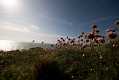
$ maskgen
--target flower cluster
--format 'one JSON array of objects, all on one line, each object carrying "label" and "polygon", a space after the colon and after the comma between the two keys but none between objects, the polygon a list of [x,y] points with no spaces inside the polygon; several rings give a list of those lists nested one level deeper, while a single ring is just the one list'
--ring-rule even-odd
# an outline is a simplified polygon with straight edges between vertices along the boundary
[{"label": "flower cluster", "polygon": [[[59,47],[64,47],[73,46],[86,47],[90,47],[92,43],[93,44],[98,45],[99,44],[103,44],[108,41],[105,40],[109,39],[108,40],[116,39],[118,35],[116,29],[113,27],[109,27],[106,31],[106,35],[108,36],[102,35],[100,34],[100,30],[99,30],[97,25],[93,24],[95,25],[92,25],[92,29],[91,32],[82,32],[80,36],[79,34],[79,36],[75,38],[71,38],[67,36],[68,37],[64,38],[62,37],[57,40],[56,46]],[[119,26],[119,21],[118,22],[117,20],[116,25]]]}]

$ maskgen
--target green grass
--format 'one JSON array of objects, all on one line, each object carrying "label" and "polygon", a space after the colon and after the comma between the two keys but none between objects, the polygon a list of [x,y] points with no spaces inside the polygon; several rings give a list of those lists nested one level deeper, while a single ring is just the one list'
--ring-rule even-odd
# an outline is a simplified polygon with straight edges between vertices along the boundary
[{"label": "green grass", "polygon": [[[76,49],[72,48],[68,49],[59,49],[51,50],[39,48],[33,48],[28,50],[24,50],[18,51],[20,50],[5,52],[1,51],[0,54],[0,80],[35,80],[39,72],[38,71],[38,67],[40,70],[42,64],[46,64],[47,68],[50,69],[48,65],[52,66],[53,67],[57,67],[54,65],[48,63],[56,62],[57,64],[58,69],[61,71],[64,76],[66,76],[65,80],[119,80],[118,75],[119,77],[119,47],[115,48],[113,48],[111,43],[109,44],[98,46],[82,49]],[[54,69],[55,71],[55,68]]]},{"label": "green grass", "polygon": [[1,54],[0,57],[0,65],[4,65],[4,67],[1,67],[0,80],[34,80],[33,77],[34,79],[33,73],[34,75],[33,71],[34,73],[34,65],[39,61],[39,57],[44,54],[45,54],[45,51],[43,49],[39,48],[35,48],[35,49],[26,50],[18,51],[2,52],[0,54]]}]

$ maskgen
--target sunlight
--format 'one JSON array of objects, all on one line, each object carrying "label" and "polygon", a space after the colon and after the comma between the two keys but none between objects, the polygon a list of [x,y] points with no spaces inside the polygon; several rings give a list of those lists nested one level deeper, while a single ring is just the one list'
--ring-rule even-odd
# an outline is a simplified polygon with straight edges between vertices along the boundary
[{"label": "sunlight", "polygon": [[8,51],[11,50],[12,46],[11,46],[13,42],[8,40],[0,40],[0,50]]},{"label": "sunlight", "polygon": [[3,7],[8,8],[13,8],[17,6],[18,4],[18,0],[1,0],[1,2],[0,2]]}]

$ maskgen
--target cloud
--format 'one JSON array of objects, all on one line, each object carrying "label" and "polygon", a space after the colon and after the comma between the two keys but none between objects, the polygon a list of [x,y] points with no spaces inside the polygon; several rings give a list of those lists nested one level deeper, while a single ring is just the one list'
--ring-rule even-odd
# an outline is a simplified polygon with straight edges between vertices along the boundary
[{"label": "cloud", "polygon": [[44,41],[48,43],[55,43],[57,35],[45,33],[40,32],[43,30],[39,28],[39,26],[34,25],[30,24],[32,25],[28,24],[29,25],[20,24],[9,22],[3,22],[1,23],[0,24],[0,35],[1,33],[0,39],[4,40],[2,39],[8,40],[23,41],[30,41],[35,40]]},{"label": "cloud", "polygon": [[39,30],[39,27],[34,25],[26,25],[14,23],[6,22],[2,23],[0,23],[0,27],[1,25],[0,29],[9,30],[7,31],[12,31],[25,32],[31,32]]}]

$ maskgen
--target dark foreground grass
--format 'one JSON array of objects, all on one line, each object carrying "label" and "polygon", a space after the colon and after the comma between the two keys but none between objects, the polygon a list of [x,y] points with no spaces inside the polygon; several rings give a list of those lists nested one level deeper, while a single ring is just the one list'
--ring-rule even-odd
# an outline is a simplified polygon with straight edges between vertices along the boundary
[{"label": "dark foreground grass", "polygon": [[46,49],[45,50],[41,48],[33,48],[28,50],[24,50],[18,51],[20,50],[5,52],[1,51],[0,54],[0,80],[119,80],[118,75],[119,77],[119,47],[114,48],[111,44],[106,44],[108,45],[101,45],[93,47],[82,49],[71,48],[50,50]]}]

